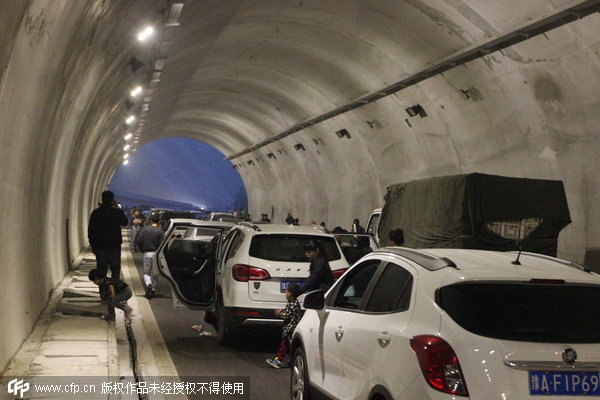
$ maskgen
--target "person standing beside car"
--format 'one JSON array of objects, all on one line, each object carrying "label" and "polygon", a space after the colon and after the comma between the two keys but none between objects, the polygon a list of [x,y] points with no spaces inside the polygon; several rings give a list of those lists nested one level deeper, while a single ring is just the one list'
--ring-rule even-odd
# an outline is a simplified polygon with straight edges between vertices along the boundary
[{"label": "person standing beside car", "polygon": [[305,293],[316,290],[320,290],[327,291],[332,286],[334,281],[332,271],[329,264],[324,246],[321,241],[310,240],[304,245],[305,255],[310,262],[309,272],[309,276],[302,286],[302,292]]},{"label": "person standing beside car", "polygon": [[143,258],[144,272],[144,282],[146,286],[145,298],[150,299],[155,297],[155,291],[158,281],[157,271],[153,271],[153,265],[152,263],[154,255],[161,243],[163,238],[163,230],[159,226],[159,217],[154,215],[151,219],[151,225],[144,227],[139,233],[136,240],[136,245],[144,254]]},{"label": "person standing beside car", "polygon": [[365,233],[365,228],[360,225],[359,219],[354,219],[351,231],[353,233]]},{"label": "person standing beside car", "polygon": [[121,227],[127,225],[129,221],[123,210],[119,208],[114,199],[114,193],[108,190],[103,192],[101,196],[102,200],[98,207],[91,214],[88,225],[88,238],[92,251],[96,257],[97,267],[98,271],[103,277],[107,275],[109,267],[111,271],[111,277],[116,280],[120,279],[120,274],[121,266],[120,262],[122,238]]},{"label": "person standing beside car", "polygon": [[388,233],[389,240],[388,241],[388,246],[402,246],[404,243],[404,237],[403,230],[399,228],[393,230]]}]

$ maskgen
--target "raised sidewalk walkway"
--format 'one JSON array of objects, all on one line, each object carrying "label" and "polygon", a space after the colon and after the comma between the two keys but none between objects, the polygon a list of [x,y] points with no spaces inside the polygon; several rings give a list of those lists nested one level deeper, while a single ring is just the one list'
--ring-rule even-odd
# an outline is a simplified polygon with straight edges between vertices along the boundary
[{"label": "raised sidewalk walkway", "polygon": [[134,309],[131,324],[125,322],[123,312],[116,310],[116,320],[111,323],[100,318],[106,311],[106,306],[100,303],[97,286],[88,280],[88,272],[95,267],[95,256],[89,251],[80,254],[63,280],[53,292],[48,303],[31,333],[3,372],[4,387],[0,387],[0,399],[24,398],[33,399],[65,399],[69,398],[110,399],[188,399],[184,395],[144,394],[128,395],[119,390],[107,390],[107,394],[101,394],[101,388],[97,387],[94,395],[58,393],[33,393],[32,387],[28,392],[8,395],[7,380],[13,378],[59,384],[86,382],[131,385],[150,377],[176,379],[178,376],[148,302],[143,296],[144,290],[136,270],[128,245],[127,231],[124,230],[124,243],[122,249],[122,279],[130,285],[134,294],[127,303]]}]

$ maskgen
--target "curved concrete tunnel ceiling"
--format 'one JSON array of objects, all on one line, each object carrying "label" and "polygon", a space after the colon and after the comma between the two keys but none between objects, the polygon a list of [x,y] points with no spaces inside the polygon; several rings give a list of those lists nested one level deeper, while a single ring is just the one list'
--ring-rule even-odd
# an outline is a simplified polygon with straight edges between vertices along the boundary
[{"label": "curved concrete tunnel ceiling", "polygon": [[[15,320],[14,326],[0,337],[0,367],[4,366],[26,336],[46,302],[48,292],[62,279],[70,263],[86,245],[87,218],[123,157],[125,118],[131,111],[141,119],[132,129],[136,146],[166,137],[190,137],[213,146],[230,157],[245,183],[253,216],[265,211],[281,222],[289,210],[303,222],[324,221],[330,226],[348,226],[355,216],[364,221],[371,209],[381,205],[387,185],[418,178],[472,172],[564,180],[573,221],[560,235],[559,256],[581,262],[587,250],[600,246],[599,128],[600,124],[600,18],[597,12],[600,0],[393,0],[281,0],[247,1],[238,0],[140,1],[13,0],[0,2],[0,111],[3,223],[3,287],[32,287],[3,298],[0,321]],[[511,34],[522,41],[445,70],[441,73],[419,77],[419,73],[457,54],[465,54],[482,43]],[[554,14],[568,22],[533,36],[514,31]],[[416,83],[368,102],[358,101],[413,76]],[[125,104],[130,90],[141,83],[148,91],[128,112]],[[157,29],[154,42],[137,43],[136,34],[149,23]],[[428,116],[408,116],[406,109],[420,104]],[[312,120],[294,134],[281,134]],[[349,136],[337,137],[344,128]],[[138,69],[132,68],[139,61],[145,64]]]}]

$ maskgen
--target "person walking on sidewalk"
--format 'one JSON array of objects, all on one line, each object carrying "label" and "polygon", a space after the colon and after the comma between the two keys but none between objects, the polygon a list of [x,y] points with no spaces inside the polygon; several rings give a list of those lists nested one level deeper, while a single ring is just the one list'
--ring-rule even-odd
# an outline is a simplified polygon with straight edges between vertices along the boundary
[{"label": "person walking on sidewalk", "polygon": [[283,361],[290,350],[290,341],[294,330],[302,316],[301,308],[297,298],[301,293],[301,290],[298,284],[291,283],[287,286],[285,294],[288,303],[284,310],[275,310],[276,315],[283,319],[283,327],[282,338],[279,349],[276,356],[272,359],[265,359],[268,365],[274,368],[281,368],[287,366]]},{"label": "person walking on sidewalk", "polygon": [[129,221],[123,210],[119,208],[114,198],[114,193],[107,190],[102,193],[102,201],[96,209],[92,213],[89,220],[88,229],[88,238],[93,254],[96,256],[97,268],[102,276],[107,276],[109,266],[112,279],[120,279],[121,261],[121,250],[122,238],[121,227],[127,225]]},{"label": "person walking on sidewalk", "polygon": [[143,258],[144,268],[144,280],[146,287],[146,292],[145,296],[147,299],[151,299],[155,297],[155,291],[158,281],[158,271],[153,271],[153,258],[156,251],[162,242],[163,236],[163,230],[159,226],[159,217],[155,216],[151,218],[151,225],[144,227],[138,234],[136,241],[136,245],[144,254]]},{"label": "person walking on sidewalk", "polygon": [[107,309],[108,313],[105,317],[106,320],[115,320],[115,307],[124,311],[126,321],[131,321],[132,309],[127,303],[127,300],[132,297],[132,291],[126,283],[118,279],[115,279],[103,276],[98,269],[94,269],[89,272],[88,279],[98,286],[101,300],[105,301],[107,305]]}]

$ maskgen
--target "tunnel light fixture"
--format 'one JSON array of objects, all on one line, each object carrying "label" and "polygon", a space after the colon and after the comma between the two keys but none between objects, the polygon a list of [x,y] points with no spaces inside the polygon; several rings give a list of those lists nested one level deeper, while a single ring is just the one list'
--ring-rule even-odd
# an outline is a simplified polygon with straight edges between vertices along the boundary
[{"label": "tunnel light fixture", "polygon": [[149,26],[145,28],[138,34],[138,37],[137,37],[140,42],[144,42],[145,41],[150,37],[152,36],[154,32],[154,28],[151,26]]},{"label": "tunnel light fixture", "polygon": [[125,151],[129,151],[131,147],[131,145],[127,144],[123,147],[124,152]]},{"label": "tunnel light fixture", "polygon": [[300,151],[300,150],[305,151],[305,148],[302,143],[298,143],[293,146],[295,150]]},{"label": "tunnel light fixture", "polygon": [[410,117],[414,117],[414,116],[418,115],[422,118],[424,118],[428,116],[428,115],[422,106],[418,104],[415,105],[407,108],[405,110]]},{"label": "tunnel light fixture", "polygon": [[342,129],[340,130],[335,132],[338,137],[340,139],[345,137],[349,139],[351,138],[351,136],[347,129]]},{"label": "tunnel light fixture", "polygon": [[128,141],[132,139],[133,138],[133,134],[129,132],[124,136],[124,140]]},{"label": "tunnel light fixture", "polygon": [[127,165],[129,163],[129,159],[128,161],[127,159],[123,161],[123,165]]},{"label": "tunnel light fixture", "polygon": [[136,97],[140,95],[142,93],[143,89],[141,86],[137,86],[130,92],[130,96],[132,97]]},{"label": "tunnel light fixture", "polygon": [[131,115],[127,117],[125,121],[126,123],[126,124],[130,125],[134,123],[136,119],[135,116]]},{"label": "tunnel light fixture", "polygon": [[125,155],[124,153],[123,159],[126,160],[130,157],[130,154],[126,153]]}]

